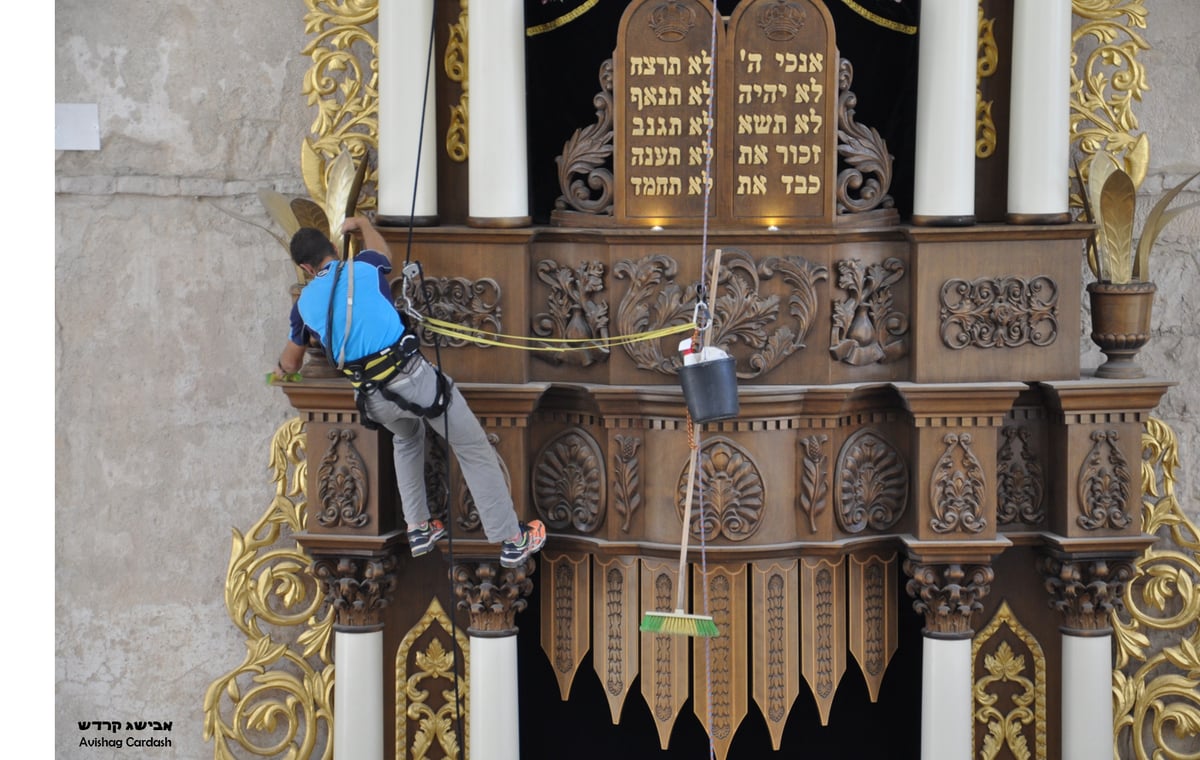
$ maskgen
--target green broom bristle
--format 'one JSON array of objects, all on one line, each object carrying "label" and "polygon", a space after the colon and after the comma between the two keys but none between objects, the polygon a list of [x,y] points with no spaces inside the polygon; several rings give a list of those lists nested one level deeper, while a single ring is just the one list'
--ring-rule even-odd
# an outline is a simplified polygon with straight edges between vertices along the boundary
[{"label": "green broom bristle", "polygon": [[681,609],[673,612],[648,611],[644,614],[640,626],[640,631],[662,634],[681,635],[699,637],[714,637],[720,634],[713,618],[709,616],[685,614]]}]

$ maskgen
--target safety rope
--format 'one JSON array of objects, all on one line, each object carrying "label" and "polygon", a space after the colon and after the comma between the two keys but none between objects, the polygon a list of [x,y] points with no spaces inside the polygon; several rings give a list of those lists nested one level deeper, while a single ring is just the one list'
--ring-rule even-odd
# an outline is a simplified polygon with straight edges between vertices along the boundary
[{"label": "safety rope", "polygon": [[[716,294],[719,274],[714,270],[711,283],[706,287],[704,279],[708,269],[707,262],[711,183],[711,165],[713,150],[714,101],[716,90],[715,74],[717,66],[717,27],[719,12],[714,1],[712,5],[712,20],[710,36],[710,62],[705,144],[705,166],[701,252],[700,291],[697,296],[697,320],[701,312],[700,304],[704,302],[706,310],[709,292]],[[710,617],[707,559],[707,522],[704,518],[704,473],[701,467],[698,480],[699,497],[701,560],[702,614]],[[706,698],[706,723],[710,760],[716,760],[713,711],[712,652],[712,637],[704,637]],[[712,322],[711,309],[705,315],[706,322],[704,326],[707,334]],[[696,456],[699,457],[700,435],[696,434]],[[693,349],[702,348],[693,343]]]},{"label": "safety rope", "polygon": [[696,322],[690,322],[635,334],[590,338],[543,338],[491,332],[429,317],[418,317],[421,323],[429,332],[478,345],[496,346],[528,351],[549,351],[554,352],[588,350],[623,346],[649,340],[655,340],[696,329]]}]

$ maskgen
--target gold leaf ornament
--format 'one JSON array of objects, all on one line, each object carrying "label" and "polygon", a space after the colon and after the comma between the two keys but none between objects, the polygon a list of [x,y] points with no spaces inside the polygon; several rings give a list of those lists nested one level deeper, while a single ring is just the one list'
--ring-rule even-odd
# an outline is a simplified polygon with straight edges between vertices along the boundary
[{"label": "gold leaf ornament", "polygon": [[1133,224],[1136,207],[1136,190],[1130,176],[1122,169],[1117,168],[1105,181],[1100,193],[1098,222],[1103,228],[1104,247],[1101,252],[1110,282],[1118,284],[1127,283],[1133,278]]},{"label": "gold leaf ornament", "polygon": [[1191,209],[1200,207],[1200,202],[1192,203],[1173,209],[1168,208],[1170,204],[1187,185],[1200,176],[1199,171],[1166,192],[1162,198],[1153,206],[1146,219],[1138,245],[1133,271],[1133,276],[1138,280],[1149,280],[1149,256],[1154,244],[1164,228],[1177,216]]}]

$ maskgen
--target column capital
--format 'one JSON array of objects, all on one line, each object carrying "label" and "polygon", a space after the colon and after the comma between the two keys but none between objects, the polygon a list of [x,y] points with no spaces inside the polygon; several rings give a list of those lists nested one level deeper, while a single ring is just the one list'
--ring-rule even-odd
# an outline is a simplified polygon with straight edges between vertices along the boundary
[{"label": "column capital", "polygon": [[312,572],[322,585],[326,600],[335,612],[335,630],[358,633],[382,630],[384,610],[388,607],[398,584],[395,555],[389,553],[376,555],[358,556],[340,556],[314,555]]},{"label": "column capital", "polygon": [[1076,558],[1045,554],[1038,559],[1038,568],[1043,576],[1045,589],[1050,595],[1049,606],[1063,614],[1063,624],[1059,629],[1065,634],[1079,636],[1111,635],[1110,614],[1122,608],[1125,585],[1134,575],[1133,559],[1128,557],[1098,557]]},{"label": "column capital", "polygon": [[514,568],[503,567],[497,560],[472,560],[456,562],[450,569],[458,608],[469,612],[470,624],[468,631],[471,636],[500,637],[516,635],[515,615],[526,609],[533,586],[532,575],[536,566],[534,559],[528,559],[524,565]]},{"label": "column capital", "polygon": [[983,609],[981,601],[989,592],[995,574],[990,564],[968,564],[964,563],[928,564],[912,558],[904,560],[903,567],[910,579],[906,585],[906,591],[914,600],[914,609],[925,616],[926,624],[923,633],[926,637],[944,639],[969,639],[973,635],[972,616]]}]

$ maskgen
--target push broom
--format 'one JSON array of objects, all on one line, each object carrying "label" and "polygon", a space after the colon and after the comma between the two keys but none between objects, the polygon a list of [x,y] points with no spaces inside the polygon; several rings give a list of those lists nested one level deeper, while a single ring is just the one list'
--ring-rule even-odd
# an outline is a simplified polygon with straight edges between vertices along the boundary
[{"label": "push broom", "polygon": [[[713,618],[708,615],[687,614],[684,610],[686,586],[686,562],[696,470],[699,451],[695,444],[693,430],[689,413],[689,470],[686,492],[679,560],[675,609],[671,612],[653,610],[645,612],[639,629],[646,632],[701,637],[714,637],[720,634]],[[712,289],[715,293],[722,251],[718,248],[715,253],[711,279]],[[707,346],[712,324],[711,316],[704,330],[702,345]]]}]

